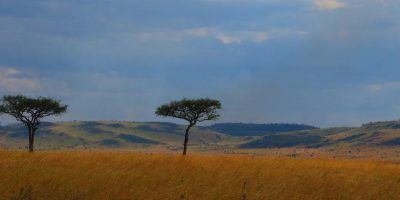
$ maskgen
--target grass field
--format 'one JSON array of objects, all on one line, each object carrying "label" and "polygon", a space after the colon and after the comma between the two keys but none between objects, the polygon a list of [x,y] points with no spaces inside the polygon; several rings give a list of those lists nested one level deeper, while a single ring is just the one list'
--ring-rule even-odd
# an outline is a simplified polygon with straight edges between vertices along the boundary
[{"label": "grass field", "polygon": [[388,162],[357,160],[338,160],[307,158],[281,158],[219,155],[191,155],[184,157],[173,154],[153,154],[135,153],[124,151],[55,151],[28,153],[17,151],[0,151],[0,199],[58,199],[97,199],[204,199],[254,199],[289,200],[300,199],[309,200],[368,199],[372,200],[383,199],[398,199],[400,195],[400,165]]}]

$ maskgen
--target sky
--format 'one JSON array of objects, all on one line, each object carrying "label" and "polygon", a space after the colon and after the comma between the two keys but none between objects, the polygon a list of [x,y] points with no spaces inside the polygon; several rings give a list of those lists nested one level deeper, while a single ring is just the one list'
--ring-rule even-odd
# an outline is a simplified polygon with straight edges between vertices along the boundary
[{"label": "sky", "polygon": [[[372,121],[400,119],[400,0],[160,0],[47,0],[32,1],[20,0],[0,0],[0,95],[11,94],[52,97],[70,106],[68,113],[55,120],[99,120],[164,121],[183,122],[154,116],[155,107],[173,100],[207,97],[220,100],[223,105],[219,122],[287,123],[304,123],[323,127],[340,126],[356,126]],[[9,118],[1,116],[0,121],[7,122]]]}]

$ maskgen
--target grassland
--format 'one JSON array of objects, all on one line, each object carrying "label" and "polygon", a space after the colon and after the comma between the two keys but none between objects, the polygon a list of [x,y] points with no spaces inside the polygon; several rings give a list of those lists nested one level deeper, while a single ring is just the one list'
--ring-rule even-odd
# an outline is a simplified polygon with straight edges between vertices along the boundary
[{"label": "grassland", "polygon": [[192,154],[186,157],[182,157],[176,154],[154,154],[136,153],[125,151],[46,151],[31,153],[19,151],[0,151],[0,198],[5,200],[31,197],[35,200],[90,199],[100,200],[105,199],[186,199],[249,199],[294,200],[300,199],[309,200],[333,200],[346,199],[357,200],[398,199],[400,195],[400,165],[393,163],[380,161],[302,158],[284,158],[218,155],[196,155]]}]

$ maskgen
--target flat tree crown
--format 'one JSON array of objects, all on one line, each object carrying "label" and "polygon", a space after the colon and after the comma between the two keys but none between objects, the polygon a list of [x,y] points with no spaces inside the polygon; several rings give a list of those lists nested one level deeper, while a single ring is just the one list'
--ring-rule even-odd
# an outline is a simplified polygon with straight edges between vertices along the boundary
[{"label": "flat tree crown", "polygon": [[0,113],[8,114],[16,118],[16,119],[25,123],[39,122],[41,118],[53,115],[59,115],[67,111],[67,105],[61,105],[59,101],[50,98],[40,97],[36,98],[32,98],[21,95],[15,95],[17,96],[9,95],[5,95],[2,100],[2,104],[0,106]]},{"label": "flat tree crown", "polygon": [[222,109],[221,103],[217,100],[207,98],[195,99],[187,99],[185,98],[179,101],[173,101],[167,104],[158,107],[156,111],[156,115],[167,117],[173,117],[183,119],[193,124],[204,121],[209,120],[215,120],[219,118],[218,109]]}]

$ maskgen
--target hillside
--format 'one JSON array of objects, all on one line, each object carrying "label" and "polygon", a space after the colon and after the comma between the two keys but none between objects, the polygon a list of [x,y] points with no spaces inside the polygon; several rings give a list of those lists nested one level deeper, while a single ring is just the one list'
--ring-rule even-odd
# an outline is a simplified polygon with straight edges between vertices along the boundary
[{"label": "hillside", "polygon": [[279,132],[285,132],[305,130],[309,130],[318,129],[317,127],[308,125],[300,124],[275,123],[273,124],[263,124],[243,123],[218,123],[204,128],[218,132],[233,136],[262,136],[267,134],[271,134]]},{"label": "hillside", "polygon": [[351,146],[356,147],[393,147],[400,146],[400,121],[387,121],[383,122],[372,122],[357,128],[336,128],[316,129],[301,131],[293,131],[271,135],[267,135],[244,144],[240,147],[247,148],[259,148],[282,147],[289,147],[298,146],[314,148],[321,147],[347,147]]},{"label": "hillside", "polygon": [[19,199],[52,200],[68,199],[81,200],[130,199],[230,199],[299,200],[303,199],[312,200],[390,200],[397,199],[400,195],[400,165],[394,164],[368,161],[312,159],[272,158],[237,156],[209,156],[191,155],[184,158],[178,155],[158,154],[142,154],[126,152],[96,151],[55,151],[30,153],[10,151],[0,151],[0,178],[1,182],[0,195],[3,199]]},{"label": "hillside", "polygon": [[[37,133],[36,147],[40,149],[81,148],[147,148],[151,147],[164,148],[171,150],[180,150],[184,131],[187,126],[161,122],[133,122],[111,121],[77,121],[73,122],[43,123]],[[252,140],[257,136],[265,134],[270,134],[289,129],[294,130],[303,130],[307,128],[316,128],[311,126],[284,124],[279,125],[275,124],[271,126],[265,125],[250,124],[244,125],[248,130],[246,134],[244,134],[245,130],[239,130],[246,136],[237,136],[232,132],[239,124],[233,123],[231,124],[218,124],[210,126],[203,126],[195,127],[191,130],[190,143],[191,147],[204,150],[215,149],[230,149]],[[0,127],[0,146],[8,148],[23,148],[26,144],[26,128],[19,124],[11,125]],[[223,127],[224,131],[218,131]]]},{"label": "hillside", "polygon": [[[87,121],[89,122],[72,122],[46,123],[42,124],[37,134],[36,147],[40,149],[77,148],[145,148],[151,146],[161,146],[172,149],[180,147],[181,140],[183,133],[184,127],[175,124],[167,123],[139,122]],[[23,148],[26,142],[26,131],[24,127],[15,123],[14,125],[5,126],[0,129],[1,136],[0,145],[11,148]],[[202,131],[198,135],[199,129],[194,127],[192,140],[195,144],[200,145],[206,143],[211,145],[220,141],[226,137],[224,135],[210,131]]]},{"label": "hillside", "polygon": [[[321,129],[313,126],[292,124],[251,124],[231,123],[217,124],[209,126],[199,126],[192,129],[189,143],[191,150],[208,151],[230,151],[240,149],[275,148],[298,147],[318,148],[325,147],[395,147],[400,146],[400,121],[379,122],[369,123],[357,128],[329,128]],[[92,148],[96,149],[113,148],[136,149],[154,149],[174,151],[180,151],[182,143],[185,126],[171,123],[159,122],[134,122],[112,121],[76,121],[72,122],[43,123],[38,132],[36,140],[36,149]],[[16,149],[26,148],[26,130],[22,125],[14,124],[0,127],[0,147]]]}]

